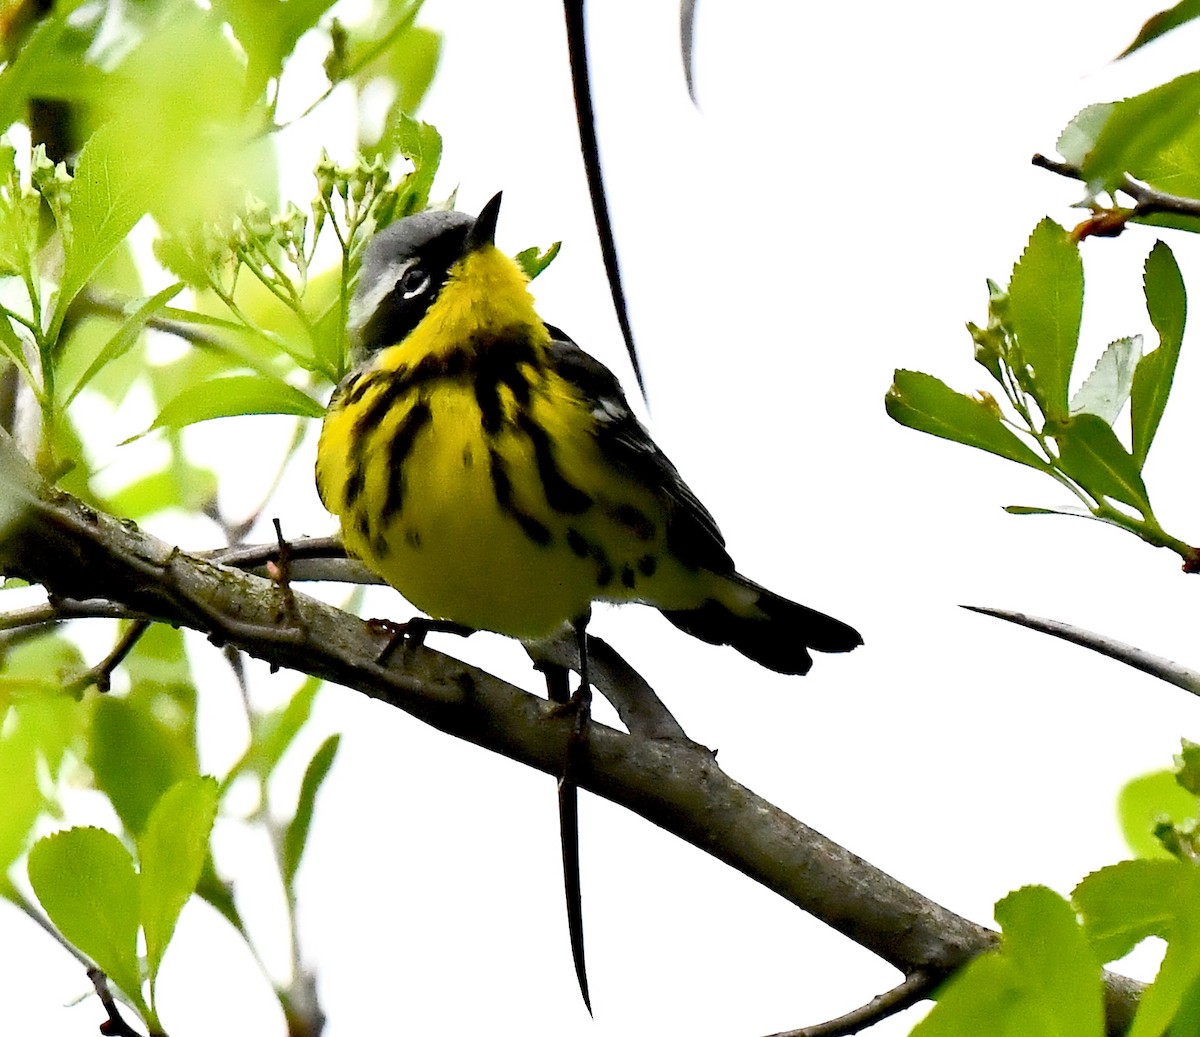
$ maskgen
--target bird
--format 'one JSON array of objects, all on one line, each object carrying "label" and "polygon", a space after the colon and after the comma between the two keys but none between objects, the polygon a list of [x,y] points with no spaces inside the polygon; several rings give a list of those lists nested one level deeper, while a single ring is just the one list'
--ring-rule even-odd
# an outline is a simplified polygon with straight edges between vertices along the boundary
[{"label": "bird", "polygon": [[475,215],[436,208],[400,218],[374,234],[366,248],[349,311],[349,368],[331,396],[317,448],[316,481],[321,501],[340,521],[343,546],[429,617],[474,630],[490,630],[531,644],[573,628],[585,653],[585,629],[594,602],[639,602],[655,607],[676,627],[707,643],[727,645],[773,672],[805,675],[812,664],[811,651],[843,653],[863,643],[853,626],[766,589],[737,570],[716,522],[634,414],[615,374],[538,315],[523,268],[494,244],[502,195],[498,193]]},{"label": "bird", "polygon": [[788,674],[808,673],[814,651],[843,653],[863,643],[857,629],[770,591],[737,572],[716,522],[634,414],[615,375],[537,313],[524,270],[494,243],[502,195],[496,194],[475,216],[437,208],[403,217],[378,231],[367,245],[349,311],[349,371],[332,393],[317,445],[316,479],[321,501],[340,521],[343,546],[438,625],[461,632],[487,629],[532,644],[573,630],[579,653],[579,685],[571,695],[563,669],[546,669],[547,697],[575,715],[557,790],[570,951],[584,1005],[592,1011],[584,955],[576,781],[591,703],[586,629],[594,601],[641,602],[656,607],[672,624],[705,642],[728,645],[769,669]]}]

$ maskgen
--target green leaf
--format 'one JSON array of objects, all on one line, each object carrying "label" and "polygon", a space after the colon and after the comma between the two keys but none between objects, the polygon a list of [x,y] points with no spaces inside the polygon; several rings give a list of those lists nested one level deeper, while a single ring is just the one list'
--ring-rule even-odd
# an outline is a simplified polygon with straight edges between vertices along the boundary
[{"label": "green leaf", "polygon": [[442,138],[434,126],[404,114],[395,129],[395,144],[401,155],[413,163],[414,170],[404,179],[401,203],[394,215],[394,219],[422,211],[428,207],[430,193],[442,154]]},{"label": "green leaf", "polygon": [[1081,110],[1068,124],[1061,133],[1056,144],[1056,148],[1061,156],[1069,163],[1080,167],[1090,152],[1116,104],[1109,102],[1104,102],[1090,105]]},{"label": "green leaf", "polygon": [[51,324],[50,340],[56,339],[67,309],[84,286],[148,210],[156,192],[152,175],[129,155],[114,122],[95,131],[80,153],[71,190],[71,218],[72,228],[64,262],[61,284]]},{"label": "green leaf", "polygon": [[392,80],[399,87],[395,106],[402,112],[411,113],[416,111],[427,92],[434,76],[440,59],[442,42],[441,34],[426,27],[412,25],[399,36],[389,49],[387,57]]},{"label": "green leaf", "polygon": [[557,256],[561,248],[561,242],[555,242],[544,252],[534,246],[521,251],[514,257],[528,278],[532,280],[545,270]]},{"label": "green leaf", "polygon": [[1034,515],[1046,516],[1053,515],[1067,517],[1083,518],[1094,521],[1106,521],[1081,507],[1073,506],[1050,507],[1010,505],[1003,508],[1006,513],[1025,516]]},{"label": "green leaf", "polygon": [[1106,191],[1118,188],[1126,174],[1141,178],[1146,165],[1154,160],[1159,152],[1193,125],[1200,110],[1200,71],[1184,75],[1151,90],[1116,103],[1098,135],[1096,142],[1081,164],[1081,170],[1091,192]]},{"label": "green leaf", "polygon": [[56,78],[65,79],[73,67],[77,70],[80,64],[76,55],[64,53],[66,49],[61,45],[70,16],[84,0],[62,0],[49,9],[49,15],[37,24],[24,40],[20,48],[0,73],[0,128],[5,129],[25,117],[28,101],[33,95],[58,96],[52,85]]},{"label": "green leaf", "polygon": [[306,770],[302,783],[296,810],[285,831],[282,869],[285,886],[291,889],[306,845],[317,793],[333,762],[340,740],[340,735],[332,735],[324,741],[312,758]]},{"label": "green leaf", "polygon": [[3,791],[3,805],[0,811],[0,894],[9,895],[13,890],[6,873],[24,850],[36,822],[48,805],[39,780],[39,771],[45,767],[53,777],[57,775],[66,748],[80,730],[82,709],[72,699],[29,699],[7,710],[0,710],[0,787]]},{"label": "green leaf", "polygon": [[1043,471],[1049,471],[1049,465],[1039,457],[1003,423],[997,411],[984,402],[956,392],[935,377],[921,372],[896,370],[892,386],[884,399],[887,413],[901,424],[930,434],[978,448]]},{"label": "green leaf", "polygon": [[1124,838],[1132,851],[1142,858],[1166,859],[1173,857],[1154,834],[1156,823],[1164,819],[1176,825],[1197,818],[1198,813],[1197,797],[1179,785],[1174,771],[1164,770],[1132,779],[1121,789],[1117,804],[1118,816]]},{"label": "green leaf", "polygon": [[1177,264],[1169,247],[1159,240],[1146,259],[1144,274],[1144,288],[1148,312],[1159,337],[1159,346],[1140,361],[1134,373],[1131,401],[1131,414],[1133,455],[1139,469],[1143,466],[1166,406],[1180,352],[1186,316],[1186,290]]},{"label": "green leaf", "polygon": [[990,1037],[1016,1037],[1031,1032],[1025,1029],[1027,1021],[1021,1011],[1019,978],[1009,961],[994,952],[978,956],[953,976],[941,989],[930,1013],[912,1029],[910,1037],[963,1037],[975,1034],[986,1034]]},{"label": "green leaf", "polygon": [[1112,427],[1130,395],[1135,369],[1142,355],[1142,336],[1120,338],[1110,343],[1083,384],[1072,398],[1070,407],[1072,415],[1083,413],[1095,414]]},{"label": "green leaf", "polygon": [[1103,991],[1099,966],[1068,904],[1045,887],[1027,887],[1011,894],[996,905],[996,917],[1004,930],[1000,948],[974,959],[942,988],[932,1012],[912,1030],[912,1037],[962,1037],[967,1034],[986,1034],[1001,1037],[1039,1035],[1058,1037],[1100,1037],[1104,1036]]},{"label": "green leaf", "polygon": [[86,665],[79,647],[73,642],[56,634],[44,634],[3,652],[1,673],[7,689],[25,689],[25,694],[7,695],[0,692],[0,720],[4,708],[28,695],[45,696],[61,696],[68,683],[78,677]]},{"label": "green leaf", "polygon": [[166,948],[173,934],[180,912],[199,881],[208,850],[208,841],[217,810],[218,786],[214,778],[195,776],[181,780],[164,792],[150,813],[145,829],[138,841],[140,865],[140,918],[146,941],[146,966],[149,977],[152,1003],[156,977]]},{"label": "green leaf", "polygon": [[1047,217],[1036,227],[1023,254],[1014,267],[1008,291],[1008,322],[1015,333],[1024,363],[1031,368],[1035,397],[1047,421],[1062,421],[1068,416],[1067,397],[1068,385],[1078,341],[1083,299],[1083,268],[1077,245],[1063,228]]},{"label": "green leaf", "polygon": [[1042,886],[1029,886],[1013,892],[996,904],[995,916],[1003,931],[1003,953],[1013,964],[1021,984],[1023,999],[1027,1002],[1030,1020],[1044,1020],[1043,1024],[1030,1032],[1052,1033],[1058,1037],[1099,1037],[1104,1034],[1103,988],[1099,965],[1069,903],[1052,890]]},{"label": "green leaf", "polygon": [[[106,100],[124,152],[139,161],[145,171],[142,179],[153,192],[151,210],[160,227],[170,230],[224,220],[250,193],[270,204],[278,190],[273,146],[263,128],[268,117],[248,83],[246,62],[222,17],[193,3],[162,4],[152,30],[145,33],[120,64],[120,74]],[[259,4],[260,9],[292,6],[288,3]]]},{"label": "green leaf", "polygon": [[107,365],[125,354],[137,341],[149,320],[183,289],[183,282],[178,282],[162,290],[143,302],[126,320],[100,351],[63,399],[62,407],[67,407],[84,387]]},{"label": "green leaf", "polygon": [[395,35],[392,42],[378,58],[357,71],[354,77],[359,84],[366,85],[379,75],[385,77],[396,93],[383,121],[378,141],[363,143],[362,152],[367,160],[380,156],[387,163],[393,158],[401,140],[400,124],[410,118],[428,89],[440,58],[441,34],[428,29],[410,24]]},{"label": "green leaf", "polygon": [[146,432],[159,428],[181,428],[191,424],[218,418],[249,415],[280,414],[315,418],[323,416],[324,408],[305,393],[281,380],[257,374],[220,377],[186,388],[166,405]]},{"label": "green leaf", "polygon": [[271,79],[277,79],[282,71],[284,62],[292,52],[299,38],[316,24],[335,0],[289,0],[285,3],[263,3],[259,0],[215,0],[213,7],[229,24],[248,58],[248,64],[245,89],[247,102],[258,99]]},{"label": "green leaf", "polygon": [[138,882],[131,856],[118,838],[103,829],[72,828],[39,840],[30,851],[28,862],[29,880],[42,907],[64,937],[95,962],[139,1009],[143,1007],[137,949],[139,914]]},{"label": "green leaf", "polygon": [[217,497],[217,477],[210,469],[195,467],[182,458],[180,464],[170,464],[162,470],[148,475],[109,495],[108,502],[111,512],[137,520],[170,508],[179,508],[186,512],[199,512]]},{"label": "green leaf", "polygon": [[248,771],[257,775],[263,785],[268,781],[278,763],[310,716],[315,697],[324,683],[321,679],[309,676],[283,708],[268,713],[256,715],[251,722],[251,742],[245,753],[222,783],[227,787],[238,776]]},{"label": "green leaf", "polygon": [[1134,40],[1119,56],[1123,58],[1172,30],[1200,16],[1200,0],[1181,0],[1175,6],[1155,14],[1144,23]]},{"label": "green leaf", "polygon": [[1084,878],[1072,896],[1083,918],[1090,942],[1102,962],[1123,956],[1145,937],[1157,934],[1168,942],[1167,950],[1154,983],[1144,993],[1127,1037],[1157,1037],[1164,1032],[1200,978],[1200,870],[1191,864],[1173,860],[1134,860],[1107,867]]},{"label": "green leaf", "polygon": [[1175,767],[1174,771],[1177,783],[1184,789],[1193,795],[1200,795],[1200,745],[1185,738],[1181,740],[1181,752],[1175,755],[1174,760]]},{"label": "green leaf", "polygon": [[144,830],[152,808],[165,791],[181,779],[197,775],[197,764],[189,730],[183,730],[168,717],[157,715],[148,701],[139,702],[108,696],[96,701],[89,748],[88,761],[93,771],[97,787],[108,796],[125,827],[136,835]]},{"label": "green leaf", "polygon": [[1065,424],[1055,429],[1053,435],[1059,449],[1059,463],[1062,470],[1094,497],[1114,499],[1135,508],[1147,519],[1153,518],[1146,489],[1134,459],[1117,438],[1111,427],[1102,419],[1092,414],[1083,413],[1072,418]]},{"label": "green leaf", "polygon": [[1177,908],[1190,883],[1200,884],[1200,870],[1172,858],[1125,861],[1101,869],[1086,876],[1073,891],[1072,899],[1084,920],[1085,931],[1101,963],[1118,959],[1129,953],[1141,940],[1153,935],[1166,936]]}]

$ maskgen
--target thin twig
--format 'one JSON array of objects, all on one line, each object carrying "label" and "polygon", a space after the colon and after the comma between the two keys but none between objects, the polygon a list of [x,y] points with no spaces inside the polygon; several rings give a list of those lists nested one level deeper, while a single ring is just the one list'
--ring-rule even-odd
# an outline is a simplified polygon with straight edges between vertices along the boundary
[{"label": "thin twig", "polygon": [[[1161,213],[1168,213],[1192,217],[1200,217],[1200,200],[1159,191],[1126,174],[1116,188],[1134,200],[1135,206],[1126,218],[1131,219]],[[1052,159],[1037,152],[1031,159],[1033,165],[1064,177],[1086,182],[1086,177],[1078,166],[1068,162]]]},{"label": "thin twig", "polygon": [[151,625],[149,619],[137,619],[127,628],[107,657],[74,680],[67,686],[70,692],[80,692],[94,684],[101,694],[111,691],[111,677],[114,670],[125,658]]},{"label": "thin twig", "polygon": [[929,997],[946,976],[918,970],[908,975],[901,984],[877,996],[866,1004],[834,1019],[818,1024],[776,1034],[771,1037],[841,1037],[857,1033],[894,1015]]}]

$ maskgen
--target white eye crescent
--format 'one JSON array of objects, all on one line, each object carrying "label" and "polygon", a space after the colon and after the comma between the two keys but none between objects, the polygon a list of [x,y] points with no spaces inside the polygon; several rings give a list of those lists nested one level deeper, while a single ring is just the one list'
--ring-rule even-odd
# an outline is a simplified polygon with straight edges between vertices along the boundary
[{"label": "white eye crescent", "polygon": [[413,266],[404,272],[397,286],[401,292],[402,298],[406,300],[411,299],[425,292],[429,287],[431,283],[430,275],[419,266]]}]

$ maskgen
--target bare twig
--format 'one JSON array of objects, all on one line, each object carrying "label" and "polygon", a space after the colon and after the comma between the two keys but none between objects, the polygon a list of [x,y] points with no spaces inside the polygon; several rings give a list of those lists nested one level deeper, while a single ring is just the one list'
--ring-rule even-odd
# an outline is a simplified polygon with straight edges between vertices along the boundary
[{"label": "bare twig", "polygon": [[963,605],[964,609],[997,618],[1066,640],[1123,663],[1196,695],[1200,695],[1200,673],[1170,660],[1109,637],[1059,621],[1010,611],[986,607]]},{"label": "bare twig", "polygon": [[903,983],[873,998],[870,1002],[839,1017],[822,1023],[776,1034],[771,1037],[841,1037],[857,1033],[890,1017],[929,997],[945,977],[918,970],[906,977]]},{"label": "bare twig", "polygon": [[[1117,188],[1136,203],[1125,219],[1130,219],[1164,213],[1200,218],[1200,200],[1159,191],[1126,174]],[[1039,153],[1031,157],[1032,164],[1064,177],[1086,182],[1085,176],[1077,165],[1049,158]]]},{"label": "bare twig", "polygon": [[149,619],[137,619],[124,632],[113,649],[106,658],[86,671],[67,686],[71,692],[79,692],[94,684],[100,693],[107,693],[111,688],[111,677],[114,670],[125,658],[150,626]]}]

